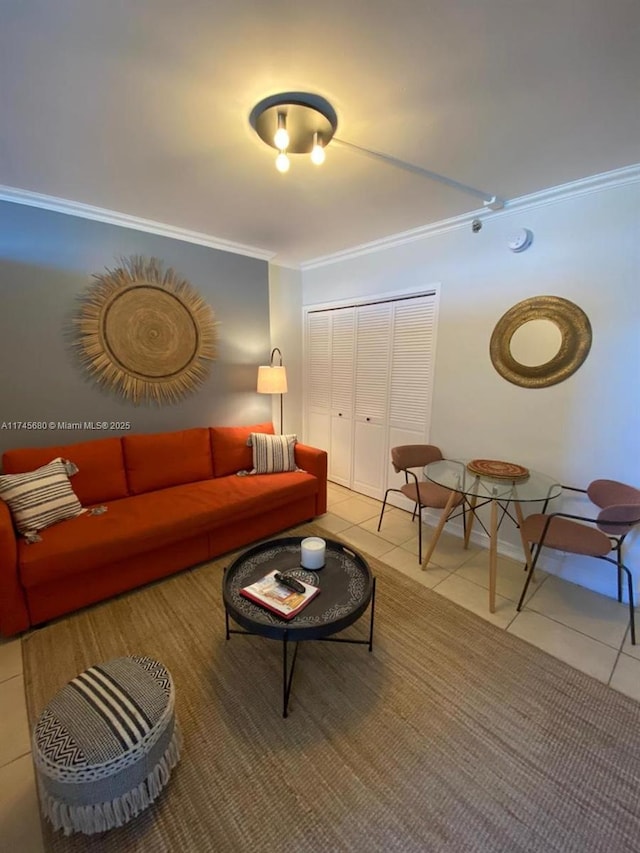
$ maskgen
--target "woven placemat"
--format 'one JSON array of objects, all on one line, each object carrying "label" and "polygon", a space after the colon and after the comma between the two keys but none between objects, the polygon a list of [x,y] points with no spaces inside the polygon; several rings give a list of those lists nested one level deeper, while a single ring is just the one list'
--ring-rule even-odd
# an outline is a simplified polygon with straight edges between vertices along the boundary
[{"label": "woven placemat", "polygon": [[467,469],[472,473],[497,479],[519,480],[526,479],[530,474],[529,469],[516,463],[502,461],[498,460],[474,459],[467,464]]}]

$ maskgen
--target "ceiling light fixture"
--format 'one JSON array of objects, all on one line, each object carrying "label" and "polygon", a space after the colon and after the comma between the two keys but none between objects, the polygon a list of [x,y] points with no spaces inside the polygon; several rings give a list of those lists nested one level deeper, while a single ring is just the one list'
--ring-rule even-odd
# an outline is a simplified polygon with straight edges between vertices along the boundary
[{"label": "ceiling light fixture", "polygon": [[[303,92],[287,92],[269,96],[256,104],[249,116],[250,124],[265,143],[279,152],[275,160],[276,168],[283,173],[289,170],[291,154],[310,154],[311,160],[316,166],[324,163],[326,156],[326,147],[334,138],[338,123],[336,112],[328,101],[320,95]],[[502,209],[507,202],[496,195],[460,182],[382,152],[363,147],[335,137],[335,143],[342,147],[411,173],[420,175],[482,200],[484,209],[495,211]]]},{"label": "ceiling light fixture", "polygon": [[325,148],[333,137],[337,128],[337,116],[332,106],[321,96],[303,92],[288,92],[271,96],[260,101],[253,109],[250,115],[250,123],[260,138],[268,145],[279,151],[276,160],[276,168],[281,172],[286,172],[289,168],[289,154],[310,154],[313,164],[320,165],[325,161]]}]

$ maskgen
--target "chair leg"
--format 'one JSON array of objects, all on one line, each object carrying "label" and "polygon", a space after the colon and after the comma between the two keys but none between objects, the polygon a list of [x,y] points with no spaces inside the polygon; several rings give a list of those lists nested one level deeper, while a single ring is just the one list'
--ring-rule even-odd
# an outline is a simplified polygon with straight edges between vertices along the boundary
[{"label": "chair leg", "polygon": [[622,602],[622,582],[623,570],[621,549],[620,542],[616,549],[617,560],[617,564],[618,570],[617,571],[618,579],[617,577],[618,591],[618,602]]},{"label": "chair leg", "polygon": [[[421,513],[423,508],[421,504],[419,508],[418,523],[418,528],[419,550],[418,561],[420,565],[422,561],[422,517]],[[415,505],[418,506],[418,504]]]},{"label": "chair leg", "polygon": [[532,578],[533,574],[542,545],[539,543],[535,551],[525,582],[520,599],[517,606],[517,611],[521,610],[528,587]]},{"label": "chair leg", "polygon": [[623,564],[622,568],[627,575],[627,580],[629,603],[630,618],[631,640],[632,645],[636,645],[635,628],[635,608],[634,603],[633,582],[630,570],[626,568]]},{"label": "chair leg", "polygon": [[391,489],[387,489],[384,498],[380,516],[378,525],[377,530],[380,531],[384,512],[386,507],[387,499],[387,497]]}]

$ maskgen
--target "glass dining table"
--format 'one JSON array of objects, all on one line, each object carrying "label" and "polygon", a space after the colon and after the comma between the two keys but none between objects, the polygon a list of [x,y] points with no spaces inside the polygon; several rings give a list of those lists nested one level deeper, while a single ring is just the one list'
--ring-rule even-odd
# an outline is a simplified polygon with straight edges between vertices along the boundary
[{"label": "glass dining table", "polygon": [[[489,611],[495,613],[495,605],[498,531],[506,516],[521,530],[524,518],[521,504],[525,501],[544,505],[537,511],[545,511],[546,502],[561,495],[562,487],[554,478],[542,473],[529,470],[527,476],[511,479],[472,472],[468,467],[470,463],[464,460],[442,460],[426,465],[423,470],[424,476],[430,481],[451,490],[452,494],[443,511],[423,561],[422,569],[427,567],[448,517],[454,509],[457,493],[464,496],[465,525],[464,548],[468,547],[474,519],[478,521],[489,537]],[[490,517],[488,530],[478,514],[478,509],[490,504]],[[529,544],[522,538],[525,563],[529,568],[531,555]]]}]

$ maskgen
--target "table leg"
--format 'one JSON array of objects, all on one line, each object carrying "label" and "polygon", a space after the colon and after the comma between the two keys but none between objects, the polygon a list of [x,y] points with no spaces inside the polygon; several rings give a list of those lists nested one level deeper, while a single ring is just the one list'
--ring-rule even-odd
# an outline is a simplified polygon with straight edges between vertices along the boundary
[{"label": "table leg", "polygon": [[434,533],[422,564],[422,570],[426,570],[427,566],[439,539],[442,531],[447,520],[453,509],[458,493],[452,491],[445,507],[443,511],[439,522]]},{"label": "table leg", "polygon": [[283,646],[283,717],[288,718],[288,705],[291,689],[299,645],[296,641],[290,669],[288,667],[287,657],[288,647],[288,631],[285,629],[282,642]]},{"label": "table leg", "polygon": [[371,610],[370,617],[370,628],[368,648],[369,652],[371,652],[373,647],[373,636],[374,626],[375,606],[376,580],[374,575],[372,585],[372,595],[370,605]]},{"label": "table leg", "polygon": [[474,519],[475,519],[475,510],[477,499],[477,494],[473,493],[469,502],[470,513],[467,520],[464,541],[464,548],[468,549],[469,542]]},{"label": "table leg", "polygon": [[528,543],[523,534],[523,529],[524,519],[521,507],[519,501],[515,501],[515,511],[519,527],[519,530],[525,558],[527,571],[530,571],[531,565],[531,552]]},{"label": "table leg", "polygon": [[285,630],[282,641],[283,657],[282,664],[283,662],[283,717],[287,718],[288,702],[287,677],[288,673],[287,660],[287,650],[288,640],[287,631]]},{"label": "table leg", "polygon": [[491,504],[490,537],[489,574],[489,609],[491,613],[495,613],[496,574],[497,566],[497,528],[498,502],[492,499]]}]

